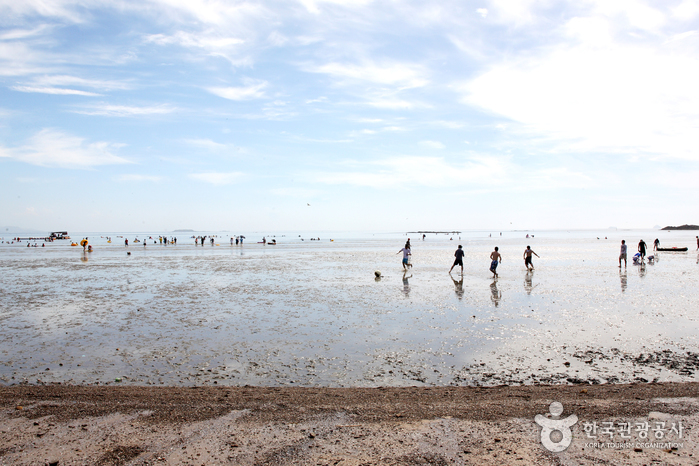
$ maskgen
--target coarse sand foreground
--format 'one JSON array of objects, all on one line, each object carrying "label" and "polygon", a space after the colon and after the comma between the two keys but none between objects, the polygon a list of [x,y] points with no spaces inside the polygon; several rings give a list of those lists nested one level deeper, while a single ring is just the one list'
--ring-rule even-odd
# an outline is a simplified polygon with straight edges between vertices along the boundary
[{"label": "coarse sand foreground", "polygon": [[[648,384],[551,386],[360,388],[165,387],[66,386],[56,385],[0,387],[0,464],[15,465],[97,465],[196,464],[426,465],[431,464],[555,465],[604,464],[648,465],[652,464],[699,465],[697,437],[699,430],[699,383],[652,383]],[[539,426],[533,421],[536,414],[547,414],[552,401],[563,403],[563,416],[578,415],[571,446],[563,453],[549,453],[541,444]],[[605,422],[628,423],[633,427],[650,422],[647,440],[642,440],[643,429],[633,429],[630,440],[623,440],[618,430],[611,437],[600,434]],[[594,425],[600,430],[585,432],[584,425]],[[681,437],[669,428],[682,425]],[[656,441],[658,430],[664,438]]]}]

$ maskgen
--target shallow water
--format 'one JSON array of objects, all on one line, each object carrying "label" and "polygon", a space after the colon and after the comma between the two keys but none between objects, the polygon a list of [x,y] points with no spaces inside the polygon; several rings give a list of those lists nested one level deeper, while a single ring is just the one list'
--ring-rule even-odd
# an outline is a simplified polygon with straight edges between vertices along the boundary
[{"label": "shallow water", "polygon": [[[121,383],[181,385],[212,383],[227,385],[374,386],[608,382],[696,380],[695,372],[699,366],[699,260],[694,232],[624,231],[535,232],[536,238],[526,239],[521,231],[490,238],[483,232],[470,232],[460,235],[429,235],[424,242],[412,233],[413,267],[404,275],[398,253],[406,237],[400,234],[337,234],[337,240],[301,241],[297,234],[277,235],[278,246],[265,246],[248,241],[244,246],[231,246],[223,233],[213,246],[195,246],[190,234],[178,234],[178,246],[132,243],[127,249],[118,235],[88,235],[96,250],[89,254],[60,240],[41,248],[27,248],[25,244],[0,244],[0,320],[4,330],[0,338],[0,380],[5,383],[41,382],[106,383],[121,378]],[[659,236],[663,246],[689,246],[687,253],[658,253],[656,263],[618,269],[619,239],[626,238],[631,253],[642,236],[650,245]],[[496,281],[488,271],[490,250],[498,245],[504,258]],[[466,251],[463,280],[457,269],[448,274],[459,241]],[[528,243],[542,258],[534,258],[535,272],[526,273],[521,254]],[[383,273],[381,280],[374,279],[375,269]],[[101,236],[113,236],[111,245]]]}]

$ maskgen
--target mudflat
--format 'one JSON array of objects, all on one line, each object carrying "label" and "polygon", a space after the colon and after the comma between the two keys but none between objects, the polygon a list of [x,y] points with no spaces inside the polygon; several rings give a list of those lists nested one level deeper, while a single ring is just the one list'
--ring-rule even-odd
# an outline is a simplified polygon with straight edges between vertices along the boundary
[{"label": "mudflat", "polygon": [[[57,464],[139,465],[154,464],[315,464],[332,465],[511,464],[534,465],[589,464],[699,464],[697,438],[699,423],[699,383],[678,383],[473,387],[314,388],[265,387],[159,387],[125,386],[19,385],[0,388],[0,464],[16,465]],[[577,416],[571,445],[562,453],[551,453],[542,446],[540,428],[533,420],[537,414],[546,415],[555,400],[565,407],[561,417]],[[640,426],[649,423],[647,431],[632,428],[628,440],[617,425]],[[612,423],[614,430],[602,434],[605,423]]]}]

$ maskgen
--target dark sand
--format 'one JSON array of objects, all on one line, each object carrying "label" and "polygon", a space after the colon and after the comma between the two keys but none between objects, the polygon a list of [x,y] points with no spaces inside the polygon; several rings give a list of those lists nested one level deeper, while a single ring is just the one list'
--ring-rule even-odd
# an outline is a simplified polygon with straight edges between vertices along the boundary
[{"label": "dark sand", "polygon": [[[621,385],[529,386],[489,387],[325,388],[75,386],[57,385],[0,387],[0,464],[16,465],[67,464],[197,464],[308,464],[333,465],[512,464],[516,465],[619,464],[699,464],[696,438],[699,425],[699,383],[653,383]],[[587,421],[649,421],[682,422],[684,429],[679,448],[590,448],[581,424]],[[534,415],[547,413],[552,400],[564,404],[563,418],[573,413],[579,417],[571,446],[564,453],[552,454],[542,447]]]}]

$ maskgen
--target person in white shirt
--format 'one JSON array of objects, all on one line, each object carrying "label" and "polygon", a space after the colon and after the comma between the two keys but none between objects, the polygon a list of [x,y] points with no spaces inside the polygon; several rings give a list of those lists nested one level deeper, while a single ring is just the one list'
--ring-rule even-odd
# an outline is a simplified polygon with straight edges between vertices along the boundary
[{"label": "person in white shirt", "polygon": [[411,266],[409,263],[409,256],[411,256],[411,252],[409,247],[406,246],[408,246],[407,242],[405,247],[398,251],[397,255],[398,254],[402,252],[403,254],[403,258],[402,263],[404,270],[406,270]]},{"label": "person in white shirt", "polygon": [[624,265],[626,268],[627,264],[627,245],[625,244],[625,240],[621,240],[621,246],[619,260],[619,266],[621,269],[621,264],[622,258],[624,261]]}]

